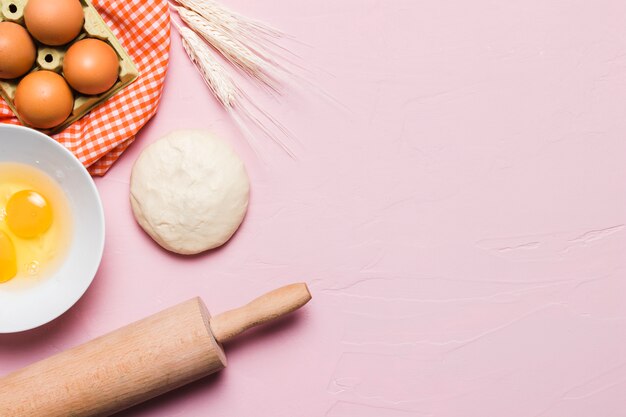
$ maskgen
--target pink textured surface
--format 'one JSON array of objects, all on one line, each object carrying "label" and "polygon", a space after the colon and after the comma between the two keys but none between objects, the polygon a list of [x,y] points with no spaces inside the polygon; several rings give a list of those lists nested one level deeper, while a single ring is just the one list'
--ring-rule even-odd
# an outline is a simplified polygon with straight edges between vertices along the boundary
[{"label": "pink textured surface", "polygon": [[[46,327],[28,333],[0,337],[0,372],[7,372],[199,294],[214,313],[237,305],[260,293],[291,281],[308,280],[315,300],[292,319],[253,334],[228,347],[229,367],[225,372],[121,414],[127,416],[407,417],[412,416],[626,417],[626,302],[626,191],[626,116],[626,2],[613,0],[497,2],[492,0],[462,1],[367,0],[273,1],[231,0],[228,4],[244,13],[265,19],[311,45],[294,47],[305,60],[332,73],[315,81],[347,107],[344,112],[307,91],[288,95],[282,105],[268,100],[266,107],[292,129],[303,145],[295,162],[268,146],[269,165],[259,163],[210,97],[173,34],[172,60],[160,111],[106,178],[97,180],[107,215],[107,243],[103,266],[90,291],[70,312]],[[239,234],[224,248],[192,260],[168,255],[148,239],[134,223],[127,200],[130,169],[141,149],[173,128],[210,128],[234,145],[248,164],[253,189],[249,214]]]}]

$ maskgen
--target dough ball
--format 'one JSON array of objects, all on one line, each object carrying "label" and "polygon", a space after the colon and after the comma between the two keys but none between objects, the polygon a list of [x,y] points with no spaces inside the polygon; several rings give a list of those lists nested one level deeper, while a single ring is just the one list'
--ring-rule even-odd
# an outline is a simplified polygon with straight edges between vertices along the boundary
[{"label": "dough ball", "polygon": [[173,252],[187,255],[196,254],[222,245],[229,240],[241,224],[247,210],[249,195],[249,180],[243,163],[227,144],[205,131],[182,130],[172,132],[146,148],[138,158],[132,170],[130,189],[130,197],[133,213],[140,226],[161,246]]}]

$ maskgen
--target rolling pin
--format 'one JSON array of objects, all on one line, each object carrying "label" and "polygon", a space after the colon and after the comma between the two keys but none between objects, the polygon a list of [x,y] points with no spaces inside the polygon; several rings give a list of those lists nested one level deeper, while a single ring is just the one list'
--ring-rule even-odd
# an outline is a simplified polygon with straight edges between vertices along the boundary
[{"label": "rolling pin", "polygon": [[305,283],[297,283],[280,288],[262,296],[242,307],[211,318],[203,301],[197,297],[76,347],[26,367],[0,379],[0,417],[65,417],[108,416],[218,371],[226,367],[226,358],[221,344],[250,328],[288,314],[306,304],[312,298]]}]

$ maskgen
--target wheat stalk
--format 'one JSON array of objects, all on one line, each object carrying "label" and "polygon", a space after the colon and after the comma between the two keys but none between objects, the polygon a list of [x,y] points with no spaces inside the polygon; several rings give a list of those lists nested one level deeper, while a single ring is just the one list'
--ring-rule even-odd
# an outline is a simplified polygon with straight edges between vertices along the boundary
[{"label": "wheat stalk", "polygon": [[234,37],[225,32],[222,27],[214,25],[205,19],[199,14],[191,10],[181,7],[177,7],[176,10],[183,21],[199,35],[203,37],[209,44],[219,52],[232,64],[240,69],[249,76],[259,81],[263,84],[277,92],[277,83],[272,75],[268,62],[240,42]]},{"label": "wheat stalk", "polygon": [[180,25],[172,19],[172,21],[181,36],[183,47],[190,59],[198,69],[203,79],[216,98],[236,122],[239,127],[247,136],[254,151],[259,155],[258,150],[255,145],[253,132],[248,128],[248,123],[251,123],[279,146],[289,155],[294,158],[296,157],[291,150],[267,128],[264,119],[280,130],[288,137],[290,133],[273,118],[253,103],[236,84],[224,66],[218,62],[211,49],[196,32],[189,28]]},{"label": "wheat stalk", "polygon": [[264,37],[279,38],[285,36],[282,32],[264,23],[254,20],[230,10],[222,5],[213,0],[174,0],[179,4],[190,10],[194,10],[208,21],[215,25],[223,26],[227,31],[238,34],[245,33],[254,33],[257,38],[259,34]]},{"label": "wheat stalk", "polygon": [[211,56],[211,51],[198,35],[192,30],[186,27],[182,27],[175,23],[176,26],[181,36],[183,47],[191,60],[201,73],[203,79],[212,92],[224,107],[232,109],[238,93],[238,89],[223,67]]},{"label": "wheat stalk", "polygon": [[283,33],[261,22],[247,18],[228,9],[213,0],[173,0],[184,8],[194,12],[206,20],[206,24],[219,31],[225,36],[236,40],[240,44],[244,46],[262,62],[264,73],[274,79],[280,75],[294,76],[292,72],[280,63],[285,62],[295,64],[283,54],[293,55],[289,50],[278,44],[277,39],[288,37]]}]

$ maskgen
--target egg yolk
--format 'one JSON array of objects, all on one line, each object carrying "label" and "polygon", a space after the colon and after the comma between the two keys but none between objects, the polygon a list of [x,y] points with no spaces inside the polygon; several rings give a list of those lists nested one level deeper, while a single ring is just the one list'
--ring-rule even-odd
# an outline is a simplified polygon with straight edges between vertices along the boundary
[{"label": "egg yolk", "polygon": [[18,237],[27,239],[36,237],[44,233],[50,228],[53,219],[52,210],[47,200],[40,194],[31,190],[24,190],[16,193],[11,196],[6,206],[6,222],[10,230]]},{"label": "egg yolk", "polygon": [[17,275],[17,267],[16,252],[13,243],[7,234],[0,230],[0,283],[8,281]]}]

